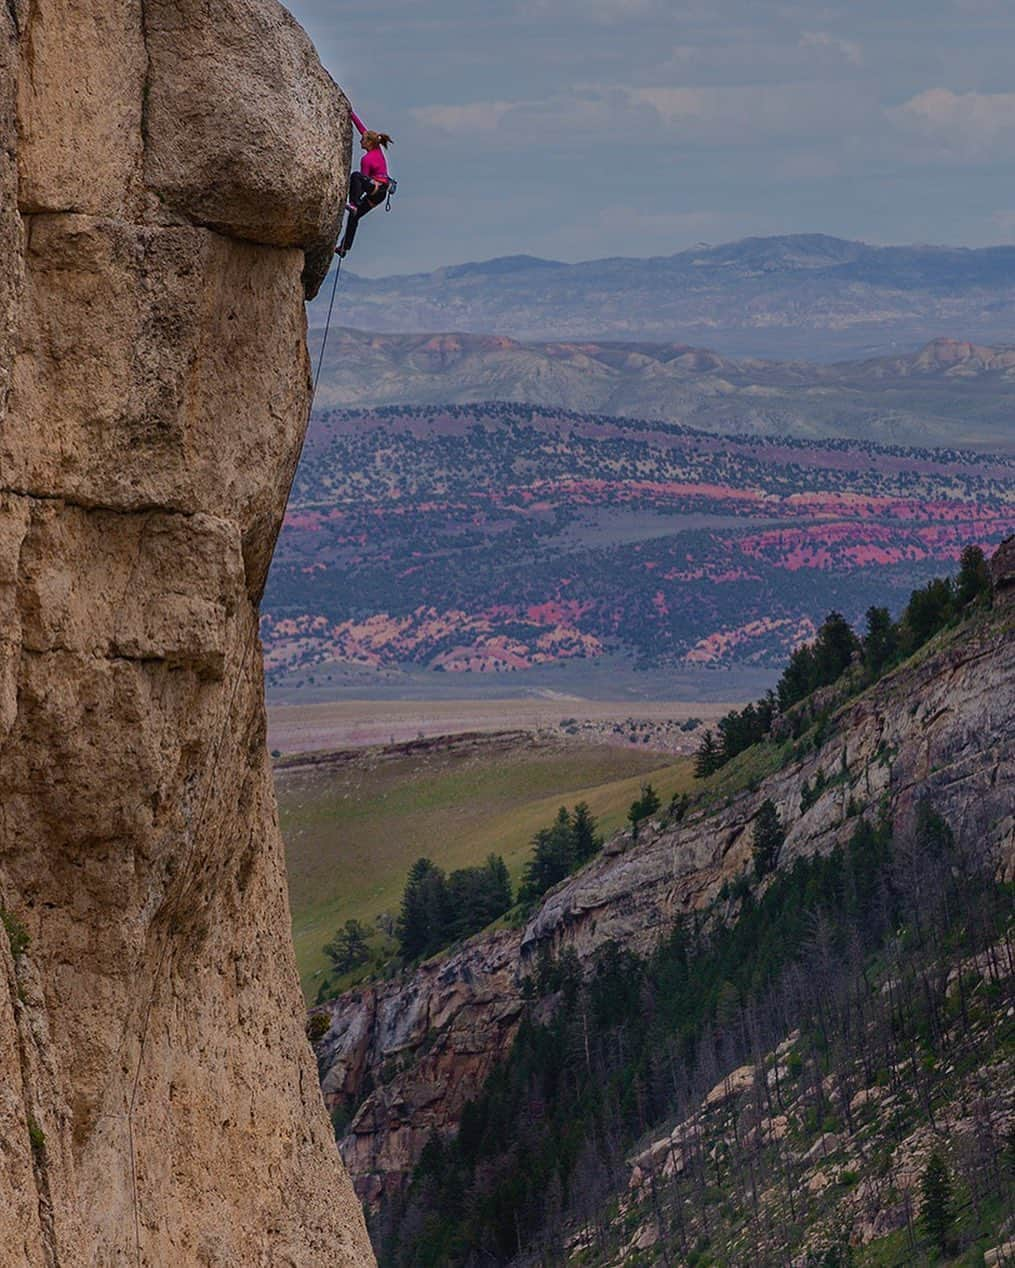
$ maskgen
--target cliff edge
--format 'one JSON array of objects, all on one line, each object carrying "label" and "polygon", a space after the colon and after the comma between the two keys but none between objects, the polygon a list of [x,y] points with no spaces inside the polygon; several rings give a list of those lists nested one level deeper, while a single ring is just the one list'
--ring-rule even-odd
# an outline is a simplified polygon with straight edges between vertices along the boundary
[{"label": "cliff edge", "polygon": [[5,1265],[365,1265],[373,1262],[360,1210],[336,1152],[306,1041],[290,937],[282,851],[266,754],[257,607],[306,425],[310,390],[303,301],[326,271],[345,189],[350,145],[347,106],[301,29],[274,0],[11,0],[0,8],[0,911],[8,936],[0,936],[0,1257]]}]

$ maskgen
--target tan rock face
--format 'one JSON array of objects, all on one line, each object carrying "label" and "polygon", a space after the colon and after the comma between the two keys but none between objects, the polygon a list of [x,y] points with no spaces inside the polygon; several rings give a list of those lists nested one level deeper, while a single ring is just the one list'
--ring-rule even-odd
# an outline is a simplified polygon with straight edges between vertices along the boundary
[{"label": "tan rock face", "polygon": [[121,215],[138,188],[136,180],[142,155],[141,121],[146,58],[140,0],[31,0],[20,5],[24,55],[17,78],[19,202],[25,212],[75,211],[101,215]]},{"label": "tan rock face", "polygon": [[305,251],[322,252],[348,169],[346,105],[293,21],[274,3],[174,5],[134,0],[14,0],[0,8],[0,762],[0,947],[0,1258],[5,1265],[365,1265],[373,1262],[360,1210],[338,1157],[306,1042],[291,945],[280,839],[267,761],[256,609],[305,427],[309,392],[302,277]]},{"label": "tan rock face", "polygon": [[[358,1190],[367,1202],[398,1187],[416,1164],[431,1130],[455,1131],[461,1109],[514,1038],[522,1006],[522,981],[543,946],[556,953],[572,947],[586,966],[610,939],[644,956],[681,915],[715,900],[724,882],[751,868],[752,822],[764,798],[772,798],[789,829],[779,865],[844,844],[855,829],[854,805],[877,807],[884,800],[899,833],[907,832],[919,797],[928,796],[962,841],[1008,879],[1015,875],[1015,647],[1010,609],[1000,608],[930,654],[902,668],[841,709],[830,725],[826,743],[723,805],[697,812],[675,828],[644,827],[637,845],[618,837],[589,866],[548,893],[524,930],[479,936],[444,961],[423,965],[408,977],[344,996],[327,1006],[332,1025],[317,1047],[326,1101],[358,1105],[341,1148]],[[800,812],[803,784],[814,786],[819,769],[830,783],[807,812]],[[721,1100],[731,1093],[728,1079],[712,1094]],[[747,1067],[731,1078],[754,1079]],[[368,1074],[374,1090],[363,1096]]]},{"label": "tan rock face", "polygon": [[146,109],[145,179],[148,186],[171,208],[194,220],[238,237],[279,246],[307,245],[328,227],[346,195],[350,128],[347,106],[321,68],[309,39],[276,0],[213,0],[214,21],[207,21],[208,0],[145,0],[146,42],[150,63]]}]

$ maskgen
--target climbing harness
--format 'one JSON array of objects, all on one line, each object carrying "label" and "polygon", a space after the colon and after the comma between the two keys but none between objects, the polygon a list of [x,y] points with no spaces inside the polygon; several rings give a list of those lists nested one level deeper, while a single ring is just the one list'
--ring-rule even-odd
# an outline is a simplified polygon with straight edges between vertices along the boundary
[{"label": "climbing harness", "polygon": [[327,334],[331,329],[331,314],[335,308],[335,293],[339,286],[339,276],[341,272],[341,257],[340,255],[335,270],[335,279],[331,284],[331,301],[327,307],[327,321],[325,321],[325,333],[321,340],[321,351],[317,358],[317,372],[313,377],[313,390],[310,395],[310,407],[313,408],[313,400],[317,395],[317,384],[321,377],[321,366],[325,364],[325,347],[327,343]]},{"label": "climbing harness", "polygon": [[[326,322],[313,383],[311,402],[311,409],[316,395],[317,388],[323,365],[325,349],[329,332],[343,257],[339,255],[333,283]],[[398,182],[390,177],[387,182],[385,205],[386,212],[391,212],[391,200],[397,189]]]}]

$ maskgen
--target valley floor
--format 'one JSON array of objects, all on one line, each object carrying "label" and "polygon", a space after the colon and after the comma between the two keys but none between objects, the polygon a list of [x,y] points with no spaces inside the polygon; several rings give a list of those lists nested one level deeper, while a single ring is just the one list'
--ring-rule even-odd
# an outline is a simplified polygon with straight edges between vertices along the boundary
[{"label": "valley floor", "polygon": [[621,746],[632,744],[669,752],[690,753],[697,747],[699,724],[710,726],[741,702],[686,703],[673,701],[592,700],[555,692],[547,698],[435,700],[339,700],[270,706],[268,712],[268,747],[274,753],[286,754],[400,743],[424,737],[510,730],[575,734]]},{"label": "valley floor", "polygon": [[[534,833],[552,822],[560,805],[586,801],[605,832],[618,831],[646,779],[667,799],[690,786],[692,760],[642,744],[591,743],[568,735],[539,735],[521,730],[485,735],[475,732],[437,744],[366,748],[277,760],[275,773],[281,826],[286,848],[295,948],[304,992],[311,1003],[328,980],[324,946],[350,918],[365,922],[375,930],[371,944],[379,963],[395,950],[389,936],[410,867],[423,855],[447,870],[480,864],[491,852],[502,856],[516,885],[529,856]],[[329,982],[332,994],[350,984],[345,979]],[[409,728],[414,735],[420,726],[415,718]]]}]

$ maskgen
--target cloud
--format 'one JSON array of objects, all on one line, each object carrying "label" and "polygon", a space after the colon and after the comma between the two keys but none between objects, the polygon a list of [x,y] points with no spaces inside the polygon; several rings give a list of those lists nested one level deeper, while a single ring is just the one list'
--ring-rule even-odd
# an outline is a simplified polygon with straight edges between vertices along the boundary
[{"label": "cloud", "polygon": [[695,128],[695,136],[714,144],[736,144],[768,138],[803,138],[856,126],[870,111],[869,103],[848,85],[828,85],[820,83],[777,84],[690,87],[649,87],[629,90],[631,103],[650,107],[666,127],[672,129]]},{"label": "cloud", "polygon": [[806,50],[815,50],[821,53],[829,54],[850,64],[860,66],[863,62],[863,48],[858,42],[838,37],[826,32],[805,32],[800,36],[799,47]]},{"label": "cloud", "polygon": [[623,129],[643,121],[623,90],[595,87],[579,88],[570,93],[541,99],[508,101],[480,101],[458,105],[433,105],[413,108],[410,112],[416,122],[452,136],[471,136],[502,149],[529,148],[535,135],[546,141],[571,141],[583,136],[598,136],[605,131]]},{"label": "cloud", "polygon": [[699,30],[697,42],[684,42],[671,46],[664,60],[654,64],[650,56],[646,60],[650,73],[671,75],[676,82],[709,82],[717,84],[787,84],[856,77],[858,70],[865,65],[864,47],[858,40],[844,38],[825,31],[806,30],[801,34],[796,23],[788,32],[776,27],[763,30],[750,24],[738,25],[729,23],[719,33],[709,28]]},{"label": "cloud", "polygon": [[710,89],[683,87],[650,87],[631,91],[628,96],[634,103],[649,106],[666,125],[672,126],[694,121],[702,121],[714,113],[709,104]]},{"label": "cloud", "polygon": [[474,137],[488,147],[506,151],[531,147],[534,136],[546,144],[576,145],[608,135],[652,145],[704,146],[755,145],[771,140],[809,140],[849,126],[855,130],[865,123],[880,121],[879,108],[851,84],[804,83],[775,85],[632,86],[613,84],[578,84],[572,91],[532,100],[482,100],[457,104],[435,104],[411,108],[410,114],[416,123],[455,137]]},{"label": "cloud", "polygon": [[958,94],[944,88],[935,88],[923,92],[886,112],[891,122],[901,130],[943,149],[972,156],[981,156],[990,151],[1015,149],[1015,93],[984,94],[975,92]]},{"label": "cloud", "polygon": [[571,17],[608,25],[656,15],[664,10],[660,0],[568,0],[524,0],[520,9],[523,16],[559,19]]},{"label": "cloud", "polygon": [[462,105],[436,105],[411,108],[410,113],[414,119],[425,126],[436,128],[451,135],[475,135],[496,131],[507,114],[521,104],[504,101],[481,101]]}]

